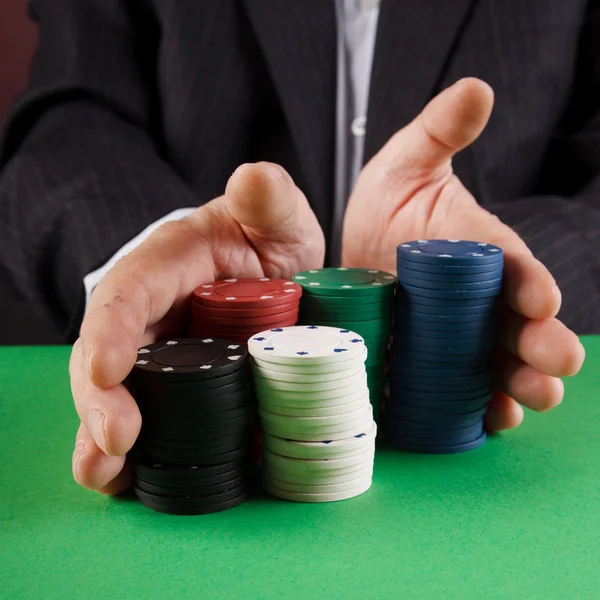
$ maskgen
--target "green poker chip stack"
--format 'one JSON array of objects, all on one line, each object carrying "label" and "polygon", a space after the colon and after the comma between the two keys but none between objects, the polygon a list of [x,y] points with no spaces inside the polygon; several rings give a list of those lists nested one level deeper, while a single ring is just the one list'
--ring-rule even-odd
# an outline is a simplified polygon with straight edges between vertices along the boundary
[{"label": "green poker chip stack", "polygon": [[303,293],[300,303],[299,324],[328,326],[354,331],[363,337],[369,354],[365,364],[367,371],[369,392],[376,422],[378,422],[380,402],[385,386],[384,372],[392,327],[394,291],[397,278],[392,274],[372,269],[346,268],[325,268],[300,272],[293,277],[294,281],[303,287]]}]

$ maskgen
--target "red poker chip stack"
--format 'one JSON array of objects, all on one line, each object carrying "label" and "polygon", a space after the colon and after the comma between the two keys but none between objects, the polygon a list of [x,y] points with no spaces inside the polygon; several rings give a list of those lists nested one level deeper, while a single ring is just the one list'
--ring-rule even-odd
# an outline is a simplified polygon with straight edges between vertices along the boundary
[{"label": "red poker chip stack", "polygon": [[299,303],[302,292],[302,287],[292,281],[266,278],[247,278],[245,279],[230,279],[204,284],[195,289],[192,295],[189,333],[191,337],[216,337],[246,345],[249,338],[256,333],[269,329],[295,325],[298,319]]}]

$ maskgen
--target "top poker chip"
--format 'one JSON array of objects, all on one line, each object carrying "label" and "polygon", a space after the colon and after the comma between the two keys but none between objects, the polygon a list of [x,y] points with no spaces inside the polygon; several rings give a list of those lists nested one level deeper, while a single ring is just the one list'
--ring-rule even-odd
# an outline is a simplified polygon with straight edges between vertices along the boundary
[{"label": "top poker chip", "polygon": [[298,302],[302,294],[302,288],[297,284],[288,280],[264,278],[248,278],[244,279],[230,279],[204,284],[195,289],[193,293],[193,300],[199,304],[220,307],[227,306],[241,308],[255,308],[280,305]]},{"label": "top poker chip", "polygon": [[365,344],[364,339],[356,333],[346,329],[340,329],[333,327],[309,325],[277,328],[265,331],[251,337],[248,343],[248,348],[251,355],[260,358],[283,364],[323,364],[343,361],[365,353],[366,359]]},{"label": "top poker chip", "polygon": [[373,269],[349,268],[325,268],[300,272],[293,276],[293,280],[301,285],[308,293],[318,295],[338,295],[342,296],[355,295],[393,294],[396,278],[393,274]]},{"label": "top poker chip", "polygon": [[212,338],[201,339],[183,339],[158,342],[138,349],[138,356],[132,372],[135,376],[158,378],[171,381],[182,380],[196,380],[217,377],[239,370],[243,367],[247,359],[247,351],[242,345],[229,342],[225,340]]},{"label": "top poker chip", "polygon": [[397,248],[397,256],[398,260],[431,264],[459,265],[494,264],[503,262],[503,253],[502,249],[489,243],[459,240],[418,240],[400,244]]}]

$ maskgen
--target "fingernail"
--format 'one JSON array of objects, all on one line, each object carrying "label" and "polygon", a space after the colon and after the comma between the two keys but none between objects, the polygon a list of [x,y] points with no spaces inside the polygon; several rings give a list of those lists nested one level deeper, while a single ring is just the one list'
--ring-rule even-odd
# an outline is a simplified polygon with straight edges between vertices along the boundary
[{"label": "fingernail", "polygon": [[84,341],[82,350],[83,350],[84,359],[86,364],[86,369],[89,377],[91,378],[92,374],[92,367],[93,349],[88,343]]},{"label": "fingernail", "polygon": [[77,441],[74,450],[74,454],[76,457],[80,457],[81,455],[85,454],[86,450],[85,444],[82,440],[78,440],[80,441]]},{"label": "fingernail", "polygon": [[96,409],[92,409],[88,414],[87,423],[87,429],[101,449],[108,455],[107,447],[106,432],[105,433],[106,417],[102,412]]},{"label": "fingernail", "polygon": [[85,445],[82,440],[77,441],[74,449],[73,458],[74,464],[73,473],[76,481],[79,483],[79,465],[82,459],[86,453],[86,449]]}]

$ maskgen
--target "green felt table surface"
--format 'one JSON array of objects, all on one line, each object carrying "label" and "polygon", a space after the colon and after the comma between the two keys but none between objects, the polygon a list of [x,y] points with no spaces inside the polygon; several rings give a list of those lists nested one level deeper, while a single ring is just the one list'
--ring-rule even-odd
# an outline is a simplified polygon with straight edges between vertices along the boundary
[{"label": "green felt table surface", "polygon": [[567,380],[564,404],[548,414],[527,413],[524,424],[514,431],[491,438],[482,448],[462,455],[444,456],[411,455],[384,449],[377,452],[373,489],[361,497],[341,503],[302,505],[271,498],[259,490],[245,505],[224,513],[197,517],[175,517],[151,512],[131,498],[107,498],[76,486],[71,477],[71,452],[77,421],[70,394],[67,370],[69,348],[0,348],[0,599],[174,598],[331,599],[599,599],[600,591],[600,337],[582,337],[588,356],[580,376]]}]

